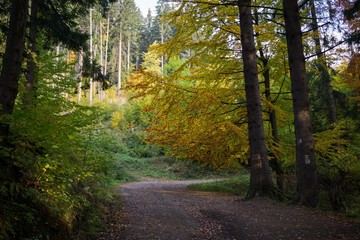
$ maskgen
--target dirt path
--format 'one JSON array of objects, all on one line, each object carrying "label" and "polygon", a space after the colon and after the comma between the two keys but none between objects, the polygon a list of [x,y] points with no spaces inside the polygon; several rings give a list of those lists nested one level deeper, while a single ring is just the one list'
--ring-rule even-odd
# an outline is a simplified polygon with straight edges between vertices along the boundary
[{"label": "dirt path", "polygon": [[191,239],[255,239],[268,240],[279,239],[304,240],[325,239],[329,240],[336,239],[360,239],[360,224],[349,221],[343,218],[326,215],[322,213],[314,212],[298,207],[290,206],[262,199],[256,199],[252,201],[243,201],[238,197],[212,193],[200,192],[188,190],[186,186],[196,181],[177,181],[169,182],[151,181],[125,184],[120,189],[124,203],[124,208],[117,221],[98,239],[147,239],[169,240],[176,239],[182,240]]}]

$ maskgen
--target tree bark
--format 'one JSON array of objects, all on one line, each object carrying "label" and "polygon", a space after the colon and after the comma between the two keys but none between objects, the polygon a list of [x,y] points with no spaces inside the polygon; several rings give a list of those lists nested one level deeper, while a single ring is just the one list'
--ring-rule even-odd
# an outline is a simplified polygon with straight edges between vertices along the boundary
[{"label": "tree bark", "polygon": [[[0,78],[0,114],[1,116],[12,113],[15,105],[15,101],[18,93],[18,83],[20,78],[22,65],[25,40],[26,21],[27,17],[29,0],[13,0],[11,9],[9,29],[7,37],[5,53],[4,54],[2,68]],[[9,124],[0,124],[0,136],[7,136],[9,132]]]},{"label": "tree bark", "polygon": [[131,45],[131,37],[130,34],[128,38],[127,55],[127,73],[129,76],[130,72],[130,61]]},{"label": "tree bark", "polygon": [[92,9],[88,10],[90,11],[90,30],[90,64],[91,68],[90,73],[91,74],[89,80],[89,104],[92,105],[93,101],[93,80],[92,73],[93,67],[92,69],[93,61],[93,35],[92,16]]},{"label": "tree bark", "polygon": [[244,68],[245,86],[247,107],[248,129],[248,134],[250,150],[250,184],[247,197],[250,198],[260,195],[267,195],[272,196],[273,192],[273,186],[266,147],[264,130],[262,114],[260,94],[258,79],[258,71],[256,57],[256,51],[254,39],[254,34],[252,22],[251,7],[251,1],[249,0],[242,1],[238,0],[238,4],[240,19],[242,54]]},{"label": "tree bark", "polygon": [[25,105],[30,105],[32,104],[36,94],[35,91],[36,91],[35,86],[35,70],[36,66],[34,57],[35,58],[37,51],[36,39],[37,37],[37,22],[39,7],[37,0],[32,0],[31,3],[30,25],[29,40],[29,49],[31,54],[30,55],[27,62],[27,66],[26,83],[25,85],[27,92],[26,92],[24,101]]},{"label": "tree bark", "polygon": [[[260,57],[259,58],[263,66],[262,75],[264,79],[265,89],[265,96],[267,101],[272,104],[271,94],[270,73],[269,58],[265,56],[264,49],[261,42],[257,40],[258,49]],[[284,174],[282,165],[281,160],[278,155],[270,151],[269,155],[273,160],[271,161],[275,171],[276,175],[276,181],[278,189],[282,192],[283,190],[283,174]],[[277,146],[279,142],[278,129],[276,113],[275,109],[270,106],[268,110],[268,115],[271,129],[271,133],[272,139],[271,145],[273,148]],[[254,11],[255,24],[259,27],[259,14],[256,8]]]},{"label": "tree bark", "polygon": [[[263,69],[263,74],[265,86],[265,96],[268,102],[272,103],[271,95],[270,76],[270,66],[268,66],[268,61],[263,54],[261,48],[260,51],[260,59],[263,64],[264,70]],[[270,155],[273,159],[273,165],[275,170],[276,176],[276,182],[279,189],[281,192],[283,189],[283,174],[284,174],[281,161],[277,154],[271,153],[270,151]],[[271,133],[273,140],[274,141],[272,145],[275,146],[279,143],[279,140],[278,131],[276,113],[274,109],[270,106],[268,116],[269,114],[269,120],[271,128]]]},{"label": "tree bark", "polygon": [[121,82],[122,76],[122,31],[120,28],[119,39],[119,47],[118,64],[118,90],[120,90],[122,86]]},{"label": "tree bark", "polygon": [[79,69],[78,76],[79,80],[78,85],[78,101],[79,105],[81,103],[82,91],[82,87],[83,71],[83,54],[84,54],[82,50],[80,53],[79,51],[78,59],[78,63]]},{"label": "tree bark", "polygon": [[[164,42],[164,24],[162,20],[161,22],[161,44],[165,43]],[[161,58],[161,73],[163,77],[164,75],[164,55],[162,55]]]},{"label": "tree bark", "polygon": [[107,69],[108,55],[108,51],[109,35],[109,31],[110,17],[108,12],[107,23],[106,39],[105,55],[104,64],[104,75],[107,75]]},{"label": "tree bark", "polygon": [[[100,28],[99,32],[100,38],[100,60],[101,74],[104,74],[103,67],[103,40],[102,21],[100,18],[99,28]],[[98,82],[98,92],[99,98],[101,101],[102,97],[102,82]]]},{"label": "tree bark", "polygon": [[294,116],[296,147],[297,189],[299,197],[299,201],[306,206],[314,207],[317,203],[319,191],[319,187],[316,169],[316,165],[314,149],[314,144],[313,131],[311,123],[310,109],[309,104],[308,88],[306,76],[305,60],[303,50],[302,36],[299,12],[297,0],[284,0],[283,3],[287,44],[292,90]]},{"label": "tree bark", "polygon": [[102,25],[102,21],[101,19],[99,25],[100,31],[99,29],[100,33],[99,36],[100,34],[100,61],[101,71],[102,75],[104,73],[103,70],[103,38]]},{"label": "tree bark", "polygon": [[328,110],[328,119],[330,124],[336,123],[337,122],[337,118],[335,102],[333,94],[333,89],[331,85],[331,79],[328,71],[327,64],[326,62],[324,53],[322,51],[320,40],[320,34],[318,30],[318,27],[316,11],[315,7],[314,0],[310,0],[310,4],[312,20],[312,27],[314,30],[313,39],[315,43],[315,49],[318,61],[317,67],[321,75],[321,85],[323,86],[324,90],[325,97]]}]

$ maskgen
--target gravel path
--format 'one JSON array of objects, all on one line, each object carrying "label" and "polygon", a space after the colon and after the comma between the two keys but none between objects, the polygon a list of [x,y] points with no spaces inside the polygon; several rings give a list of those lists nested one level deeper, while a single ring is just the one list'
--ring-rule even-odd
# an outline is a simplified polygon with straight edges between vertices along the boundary
[{"label": "gravel path", "polygon": [[271,240],[275,239],[308,240],[322,239],[326,240],[345,239],[360,239],[360,224],[351,221],[344,218],[331,216],[322,213],[310,211],[301,207],[289,206],[264,199],[257,199],[250,201],[244,201],[237,197],[220,194],[188,190],[186,186],[200,181],[150,181],[146,182],[130,183],[123,185],[120,189],[124,206],[121,213],[113,213],[118,215],[117,219],[99,239],[121,239],[168,240],[177,239],[181,240],[192,239],[239,239],[244,240],[248,239]]}]

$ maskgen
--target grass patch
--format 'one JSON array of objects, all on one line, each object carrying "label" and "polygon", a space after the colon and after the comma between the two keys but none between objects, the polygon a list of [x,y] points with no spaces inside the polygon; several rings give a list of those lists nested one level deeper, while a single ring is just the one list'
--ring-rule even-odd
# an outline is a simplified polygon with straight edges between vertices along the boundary
[{"label": "grass patch", "polygon": [[143,178],[153,178],[161,180],[180,180],[201,179],[224,178],[228,178],[239,174],[239,170],[228,170],[218,171],[194,162],[185,160],[181,160],[169,157],[163,156],[148,158],[138,158],[123,154],[118,154],[118,166],[116,175],[116,179],[121,182],[139,181]]},{"label": "grass patch", "polygon": [[223,180],[212,182],[203,183],[190,185],[189,188],[193,190],[202,191],[219,192],[240,196],[245,196],[247,193],[248,188],[249,184],[249,179],[250,175],[246,174],[247,175],[242,175]]}]

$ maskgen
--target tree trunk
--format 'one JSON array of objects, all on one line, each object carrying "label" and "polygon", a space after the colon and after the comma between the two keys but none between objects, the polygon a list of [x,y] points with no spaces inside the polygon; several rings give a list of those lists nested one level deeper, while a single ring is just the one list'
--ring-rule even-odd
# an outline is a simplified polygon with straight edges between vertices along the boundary
[{"label": "tree trunk", "polygon": [[296,145],[297,189],[299,197],[299,201],[304,205],[314,207],[317,203],[319,191],[319,187],[316,169],[316,166],[314,150],[314,143],[309,104],[308,87],[306,77],[305,58],[304,58],[301,27],[297,0],[284,0],[283,3],[285,22],[286,34],[290,72],[292,87],[292,91],[294,114]]},{"label": "tree trunk", "polygon": [[79,54],[78,61],[79,71],[78,76],[79,80],[78,87],[78,101],[79,105],[81,103],[82,91],[82,87],[83,71],[83,52],[82,50]]},{"label": "tree trunk", "polygon": [[29,45],[30,55],[27,62],[26,85],[25,83],[26,91],[27,91],[25,95],[24,104],[26,105],[30,105],[32,104],[36,94],[35,91],[36,91],[35,86],[35,70],[36,66],[34,57],[35,58],[37,51],[36,41],[37,35],[37,22],[39,7],[37,0],[32,0],[31,3],[30,24],[29,41]]},{"label": "tree trunk", "polygon": [[122,32],[120,28],[119,39],[119,47],[118,64],[118,90],[120,90],[122,86],[121,82],[122,74]]},{"label": "tree trunk", "polygon": [[104,65],[104,75],[107,75],[107,69],[108,55],[108,51],[109,35],[109,29],[110,19],[109,14],[108,12],[107,25],[106,40],[105,54]]},{"label": "tree trunk", "polygon": [[90,67],[91,65],[90,70],[91,68],[90,72],[89,85],[89,104],[92,105],[93,101],[93,79],[92,74],[93,66],[92,68],[93,62],[93,37],[92,33],[93,28],[92,23],[92,9],[90,9]]},{"label": "tree trunk", "polygon": [[249,0],[242,1],[238,0],[238,4],[240,19],[242,54],[244,68],[245,86],[247,107],[248,129],[248,134],[250,150],[250,184],[247,197],[250,198],[260,195],[267,195],[271,196],[273,193],[273,184],[270,171],[266,147],[264,130],[261,106],[260,93],[258,79],[258,72],[256,58],[256,51],[254,39],[254,34],[252,22],[251,7],[251,1]]},{"label": "tree trunk", "polygon": [[[26,21],[27,17],[29,0],[13,0],[11,9],[9,29],[7,37],[5,53],[4,54],[2,68],[0,78],[0,112],[1,116],[12,113],[15,105],[15,101],[18,93],[18,83],[20,78],[22,65],[25,40]],[[9,132],[9,124],[0,124],[0,136],[7,136]]]},{"label": "tree trunk", "polygon": [[100,60],[101,72],[103,75],[103,39],[102,36],[103,38],[102,34],[103,36],[102,28],[102,20],[100,20],[99,29],[100,27]]},{"label": "tree trunk", "polygon": [[[271,95],[270,76],[270,66],[268,66],[268,62],[260,48],[260,56],[261,56],[260,60],[262,61],[264,69],[263,71],[263,75],[265,84],[265,96],[268,102],[272,103]],[[272,158],[273,158],[273,164],[275,171],[276,175],[276,179],[277,185],[280,191],[284,190],[283,189],[283,170],[281,161],[278,155],[273,153],[270,153]],[[273,141],[272,145],[275,147],[278,145],[279,141],[277,122],[275,110],[271,107],[270,106],[268,116],[269,114],[269,120],[271,128],[271,133]]]},{"label": "tree trunk", "polygon": [[130,34],[128,38],[127,55],[127,73],[129,76],[130,72],[130,61],[131,45],[131,39]]},{"label": "tree trunk", "polygon": [[[260,55],[259,59],[262,63],[263,67],[262,74],[264,79],[265,89],[265,95],[266,99],[269,103],[273,104],[271,97],[270,71],[269,60],[264,53],[264,49],[261,42],[257,39],[258,50]],[[282,193],[283,189],[283,170],[281,160],[277,154],[271,151],[270,151],[269,155],[273,160],[271,161],[275,171],[276,175],[276,181],[278,188]],[[275,109],[270,106],[268,110],[268,114],[271,130],[272,141],[271,144],[272,148],[277,147],[279,142],[277,122],[276,114]],[[259,15],[257,9],[254,9],[255,24],[259,27]]]},{"label": "tree trunk", "polygon": [[[103,67],[103,36],[102,25],[102,21],[100,18],[100,25],[99,23],[100,33],[100,60],[101,74],[104,74]],[[98,90],[99,98],[101,101],[102,97],[102,82],[98,82]]]},{"label": "tree trunk", "polygon": [[[161,44],[165,43],[164,42],[164,24],[162,20],[161,22]],[[164,76],[164,55],[162,55],[161,58],[161,75]]]},{"label": "tree trunk", "polygon": [[323,93],[325,94],[326,104],[327,102],[328,114],[328,119],[330,124],[337,122],[337,118],[335,102],[333,94],[333,89],[331,85],[331,79],[329,74],[328,71],[327,65],[324,54],[322,51],[320,40],[320,34],[318,30],[318,27],[316,11],[315,7],[314,0],[310,0],[311,13],[312,19],[312,27],[314,30],[313,39],[315,43],[315,49],[318,61],[317,67],[321,75],[321,85],[324,89]]}]

